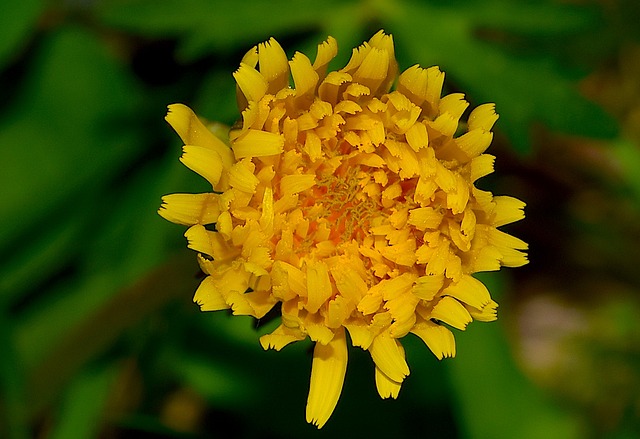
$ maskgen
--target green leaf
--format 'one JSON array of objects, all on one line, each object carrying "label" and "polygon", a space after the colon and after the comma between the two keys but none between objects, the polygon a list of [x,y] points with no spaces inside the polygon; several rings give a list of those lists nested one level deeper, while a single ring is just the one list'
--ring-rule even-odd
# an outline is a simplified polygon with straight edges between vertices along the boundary
[{"label": "green leaf", "polygon": [[[162,219],[156,212],[162,195],[168,187],[180,187],[184,178],[189,174],[174,157],[166,157],[172,163],[155,163],[131,178],[122,189],[99,196],[89,207],[100,221],[91,225],[91,234],[81,236],[83,246],[76,275],[50,289],[46,297],[28,307],[21,317],[17,330],[20,354],[29,368],[38,363],[60,340],[70,329],[101,309],[121,289],[166,260],[171,251],[185,243],[181,233],[174,233],[178,227]],[[195,270],[198,263],[191,261]],[[148,301],[149,306],[153,306],[154,301]]]},{"label": "green leaf", "polygon": [[256,377],[251,375],[246,366],[241,368],[236,364],[229,365],[212,359],[199,358],[195,356],[175,353],[168,358],[168,365],[179,380],[191,388],[196,390],[199,394],[207,399],[212,406],[228,408],[234,407],[243,408],[250,404],[259,389],[263,387]]},{"label": "green leaf", "polygon": [[[464,428],[465,437],[476,439],[509,439],[518,438],[527,439],[548,438],[567,439],[583,437],[580,420],[542,392],[543,391],[525,378],[515,364],[503,329],[499,321],[490,323],[474,322],[464,333],[456,334],[457,354],[456,358],[448,362],[454,393],[459,406],[458,414]],[[494,296],[498,288],[493,281],[494,285],[488,285]],[[511,310],[501,308],[501,313],[509,313]]]},{"label": "green leaf", "polygon": [[633,194],[636,200],[640,201],[640,151],[637,144],[629,140],[624,139],[620,139],[613,143],[611,152],[616,159],[618,165],[625,182],[629,189]]},{"label": "green leaf", "polygon": [[[598,106],[584,98],[578,91],[574,73],[565,68],[556,60],[550,57],[527,55],[519,56],[488,42],[480,40],[475,33],[481,26],[492,22],[487,17],[492,17],[488,11],[478,19],[475,14],[477,8],[435,6],[408,2],[388,18],[400,51],[414,62],[419,62],[422,66],[439,65],[449,76],[445,85],[454,83],[471,96],[475,103],[495,102],[501,118],[498,127],[506,133],[519,151],[524,152],[530,149],[530,131],[535,123],[544,123],[551,129],[570,134],[593,137],[611,137],[617,134],[617,124],[614,119]],[[515,22],[526,21],[522,17],[530,18],[535,7],[531,4],[514,16]],[[556,12],[560,17],[572,15],[560,7]],[[550,14],[549,6],[543,6],[539,16]],[[561,20],[555,16],[554,21]]]},{"label": "green leaf", "polygon": [[203,55],[246,45],[246,49],[269,37],[300,32],[307,32],[322,25],[328,12],[342,3],[336,0],[325,2],[318,2],[310,0],[273,0],[268,2],[258,1],[239,2],[234,0],[221,0],[213,2],[206,0],[112,0],[105,3],[100,12],[101,19],[110,26],[118,27],[151,36],[170,36],[182,39],[180,52],[184,59],[190,60]]},{"label": "green leaf", "polygon": [[77,263],[77,274],[47,291],[46,296],[35,302],[22,312],[16,326],[16,340],[19,357],[31,374],[32,407],[40,407],[52,398],[73,372],[94,356],[108,348],[121,334],[156,310],[177,294],[189,299],[195,289],[194,275],[197,271],[197,263],[186,247],[178,260],[172,259],[158,273],[151,270],[167,260],[168,255],[178,246],[184,247],[184,239],[176,226],[167,222],[157,215],[156,211],[160,203],[160,196],[171,188],[181,187],[188,173],[172,155],[169,163],[154,162],[129,179],[119,190],[101,194],[90,208],[100,220],[84,238],[82,256]]},{"label": "green leaf", "polygon": [[64,217],[67,210],[83,209],[82,204],[91,199],[90,195],[113,177],[116,171],[141,150],[131,129],[137,93],[129,79],[92,34],[74,27],[63,27],[50,35],[36,53],[33,63],[13,106],[12,112],[0,122],[0,162],[4,164],[0,179],[0,185],[3,189],[3,201],[0,205],[0,216],[3,226],[0,235],[0,254],[11,252],[10,247],[38,238],[42,229]]},{"label": "green leaf", "polygon": [[44,8],[45,2],[42,0],[21,0],[23,1],[5,2],[0,13],[0,69],[4,67],[16,54],[21,49],[26,45],[26,40],[36,27],[36,22]]},{"label": "green leaf", "polygon": [[20,245],[15,247],[12,257],[0,266],[0,309],[5,308],[17,300],[35,286],[42,283],[76,258],[81,251],[77,243],[82,241],[84,232],[87,226],[85,222],[88,217],[87,212],[80,210],[71,211],[64,221],[52,222],[51,227],[41,231],[30,240],[23,241]]},{"label": "green leaf", "polygon": [[101,423],[104,414],[103,410],[112,385],[119,369],[118,365],[101,365],[89,368],[78,374],[67,389],[58,409],[58,418],[49,436],[50,439],[79,439],[96,437],[100,431]]},{"label": "green leaf", "polygon": [[17,355],[13,333],[12,319],[0,309],[0,347],[3,353],[0,357],[0,391],[3,409],[0,413],[0,435],[12,439],[26,439],[30,437],[27,420],[28,407],[27,403],[24,370]]},{"label": "green leaf", "polygon": [[552,37],[556,38],[582,31],[590,31],[601,22],[596,8],[580,5],[564,4],[552,1],[494,0],[486,0],[484,1],[468,1],[458,5],[461,13],[472,18],[474,25],[478,28],[500,29],[518,34],[525,34],[531,37]]}]

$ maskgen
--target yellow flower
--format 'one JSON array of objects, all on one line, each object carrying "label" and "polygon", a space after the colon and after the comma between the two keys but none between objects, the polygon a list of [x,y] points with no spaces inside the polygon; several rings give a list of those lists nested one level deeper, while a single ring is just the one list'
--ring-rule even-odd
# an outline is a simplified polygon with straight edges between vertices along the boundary
[{"label": "yellow flower", "polygon": [[[512,197],[494,196],[473,186],[477,179],[493,172],[494,157],[484,153],[492,140],[492,128],[498,117],[492,104],[480,105],[471,112],[465,125],[459,121],[468,104],[458,92],[441,97],[444,74],[437,68],[411,67],[398,76],[392,37],[381,31],[354,51],[345,68],[327,73],[327,65],[338,51],[333,37],[319,45],[314,63],[299,52],[290,61],[274,38],[248,51],[235,74],[242,121],[230,133],[230,146],[214,136],[186,105],[171,104],[166,118],[185,143],[182,163],[212,183],[212,193],[166,195],[158,213],[168,220],[189,227],[185,235],[206,275],[194,296],[203,311],[231,309],[235,315],[263,316],[277,304],[281,304],[281,326],[259,340],[264,348],[282,349],[285,345],[309,337],[315,344],[306,420],[322,428],[332,413],[342,390],[348,358],[347,341],[369,351],[375,365],[375,382],[381,398],[396,397],[409,370],[400,339],[411,332],[421,338],[438,359],[455,356],[454,336],[448,327],[463,330],[472,320],[495,321],[497,305],[472,273],[526,264],[526,243],[496,228],[523,218],[524,203]],[[460,126],[466,128],[465,134],[457,135]]]}]

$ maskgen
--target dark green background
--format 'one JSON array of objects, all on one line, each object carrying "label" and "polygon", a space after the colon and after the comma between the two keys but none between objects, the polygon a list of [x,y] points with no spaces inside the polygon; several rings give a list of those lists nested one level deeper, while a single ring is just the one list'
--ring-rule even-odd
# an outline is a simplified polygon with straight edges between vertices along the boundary
[{"label": "dark green background", "polygon": [[[419,437],[501,439],[635,438],[640,436],[640,324],[640,128],[640,5],[634,0],[570,1],[481,0],[476,1],[144,0],[7,1],[0,8],[0,438],[180,438]],[[531,243],[529,266],[481,276],[501,305],[497,323],[473,323],[464,334],[456,331],[458,357],[439,362],[415,336],[404,339],[411,372],[397,401],[380,401],[375,389],[372,362],[366,352],[352,348],[343,394],[334,415],[321,431],[305,423],[304,412],[311,362],[311,343],[298,343],[278,352],[263,352],[257,340],[278,322],[256,327],[251,319],[201,311],[190,301],[199,279],[195,255],[186,249],[182,227],[165,222],[156,213],[162,194],[208,190],[202,180],[179,164],[180,141],[163,119],[167,103],[184,102],[209,120],[231,124],[238,118],[232,74],[246,49],[275,35],[290,56],[298,49],[313,58],[316,45],[332,34],[341,46],[334,68],[345,63],[354,47],[381,28],[394,35],[400,67],[439,65],[446,73],[445,92],[464,92],[472,105],[495,101],[500,117],[490,152],[498,156],[495,174],[480,181],[479,187],[527,201],[527,219],[505,229]]]}]

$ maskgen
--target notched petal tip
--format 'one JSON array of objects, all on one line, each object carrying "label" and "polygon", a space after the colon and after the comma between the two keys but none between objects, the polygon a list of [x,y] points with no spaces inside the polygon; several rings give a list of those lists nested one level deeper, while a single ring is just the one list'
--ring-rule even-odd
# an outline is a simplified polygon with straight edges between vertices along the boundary
[{"label": "notched petal tip", "polygon": [[401,388],[402,382],[397,382],[392,380],[386,375],[377,367],[375,367],[375,378],[376,388],[380,397],[384,399],[392,398],[396,400],[399,395]]},{"label": "notched petal tip", "polygon": [[308,57],[300,52],[296,52],[289,63],[294,84],[296,96],[298,98],[307,96],[309,105],[313,100],[312,94],[314,94],[319,80],[319,75],[314,69]]},{"label": "notched petal tip", "polygon": [[314,69],[321,79],[325,78],[328,64],[337,55],[338,51],[338,46],[337,42],[334,37],[329,36],[326,41],[318,45],[317,54],[313,64]]},{"label": "notched petal tip", "polygon": [[345,333],[342,327],[328,344],[316,343],[312,365],[311,379],[306,411],[306,421],[315,425],[320,429],[325,425],[336,406],[342,390],[346,370],[348,355]]},{"label": "notched petal tip", "polygon": [[429,321],[424,321],[415,325],[411,332],[419,337],[439,360],[446,358],[455,357],[456,353],[455,339],[453,333],[445,327],[439,324]]},{"label": "notched petal tip", "polygon": [[211,224],[216,221],[220,213],[219,207],[216,198],[216,194],[210,193],[204,193],[200,194],[173,194],[162,196],[162,204],[157,213],[168,221],[178,224],[190,226],[197,224]]},{"label": "notched petal tip", "polygon": [[233,161],[233,156],[230,148],[208,128],[204,124],[188,106],[181,104],[170,104],[165,119],[172,127],[180,137],[185,145],[192,145],[207,148],[213,150],[220,156],[223,167],[228,168]]},{"label": "notched petal tip", "polygon": [[452,297],[445,296],[435,305],[431,313],[431,317],[439,321],[441,321],[459,330],[465,330],[466,326],[473,320],[467,309],[457,300]]},{"label": "notched petal tip", "polygon": [[490,131],[497,120],[498,120],[499,116],[495,111],[495,104],[491,103],[487,103],[478,106],[473,110],[469,116],[468,123],[469,131],[479,129],[486,131]]},{"label": "notched petal tip", "polygon": [[399,341],[391,337],[387,332],[383,332],[374,339],[369,349],[369,351],[377,367],[390,379],[396,382],[401,383],[410,372],[405,359],[404,351],[400,345]]},{"label": "notched petal tip", "polygon": [[245,98],[249,102],[253,101],[255,102],[259,101],[267,92],[268,88],[268,82],[264,75],[254,68],[247,64],[241,63],[238,69],[233,74],[233,75],[240,90]]},{"label": "notched petal tip", "polygon": [[272,36],[268,41],[261,43],[258,47],[259,71],[268,83],[267,92],[271,94],[275,94],[282,89],[288,87],[288,81],[289,69],[288,60],[286,54],[278,42]]}]

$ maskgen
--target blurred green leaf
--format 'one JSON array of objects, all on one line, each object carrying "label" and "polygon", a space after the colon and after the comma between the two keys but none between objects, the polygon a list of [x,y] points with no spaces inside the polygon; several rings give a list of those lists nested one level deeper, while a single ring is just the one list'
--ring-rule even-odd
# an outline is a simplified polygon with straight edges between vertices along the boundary
[{"label": "blurred green leaf", "polygon": [[18,51],[26,45],[25,40],[36,28],[36,22],[44,8],[45,2],[42,0],[22,0],[13,2],[5,2],[0,9],[0,69],[4,67]]},{"label": "blurred green leaf", "polygon": [[[475,439],[536,439],[540,438],[553,439],[564,439],[581,438],[583,431],[579,418],[542,393],[542,391],[524,377],[515,364],[500,321],[489,323],[474,322],[463,334],[456,334],[457,356],[448,365],[458,407],[458,415],[464,427],[464,437]],[[495,296],[499,288],[495,281],[490,282],[484,281]],[[501,312],[507,313],[510,311],[500,308]]]},{"label": "blurred green leaf", "polygon": [[485,0],[483,1],[465,1],[457,5],[463,14],[469,17],[473,17],[474,26],[478,29],[486,28],[493,29],[499,29],[520,34],[526,34],[533,37],[552,37],[556,38],[582,31],[590,31],[601,23],[597,8],[589,6],[565,4],[553,1],[493,0]]},{"label": "blurred green leaf", "polygon": [[2,412],[0,412],[0,436],[12,439],[28,439],[27,404],[25,378],[23,368],[16,351],[11,318],[0,310],[0,348],[2,352],[0,356],[0,394],[2,398]]},{"label": "blurred green leaf", "polygon": [[637,144],[627,139],[620,139],[612,145],[612,153],[617,162],[617,165],[622,172],[622,175],[626,183],[636,199],[636,200],[640,200],[640,150]]},{"label": "blurred green leaf", "polygon": [[111,387],[119,368],[117,364],[108,364],[87,368],[77,375],[67,389],[58,408],[57,420],[48,438],[53,439],[80,439],[96,437],[99,433],[104,415],[103,409]]},{"label": "blurred green leaf", "polygon": [[0,179],[0,184],[3,188],[3,202],[0,207],[3,229],[0,235],[0,254],[7,253],[8,248],[39,237],[39,231],[54,221],[64,218],[66,209],[82,209],[81,203],[87,201],[87,194],[104,184],[106,179],[113,177],[115,171],[134,157],[139,150],[131,129],[137,93],[129,79],[92,34],[78,28],[68,27],[55,31],[40,47],[10,115],[0,122],[0,144],[5,145],[0,151],[0,161],[4,164]]},{"label": "blurred green leaf", "polygon": [[589,23],[593,14],[590,9],[571,7],[557,7],[543,3],[525,3],[521,10],[509,3],[497,1],[477,7],[466,7],[460,4],[435,6],[408,1],[388,15],[389,23],[400,51],[404,51],[411,60],[424,66],[439,65],[461,89],[468,93],[477,103],[495,102],[501,118],[499,129],[504,131],[519,151],[526,153],[530,148],[532,126],[536,123],[544,123],[551,129],[570,134],[592,137],[611,137],[617,134],[617,122],[599,106],[589,101],[578,92],[575,74],[551,57],[515,54],[478,38],[476,32],[489,24],[506,28],[507,17],[511,15],[515,28],[529,22],[529,29],[545,21],[550,24],[539,28],[539,33],[545,35],[582,29]]},{"label": "blurred green leaf", "polygon": [[180,53],[185,60],[191,60],[216,51],[234,49],[246,45],[246,50],[271,35],[298,32],[307,32],[324,24],[328,11],[344,2],[333,0],[322,2],[307,0],[273,0],[268,2],[258,1],[239,2],[234,0],[112,0],[104,3],[100,13],[102,20],[110,26],[118,27],[150,36],[174,37],[182,39]]},{"label": "blurred green leaf", "polygon": [[33,239],[23,242],[23,245],[14,249],[13,256],[0,266],[0,308],[6,307],[13,302],[18,301],[25,293],[38,287],[46,279],[60,270],[73,259],[77,257],[81,250],[77,243],[81,240],[86,227],[87,212],[81,211],[72,211],[64,221],[52,222],[51,227],[40,231]]},{"label": "blurred green leaf", "polygon": [[207,399],[211,405],[228,409],[235,407],[241,408],[251,404],[251,400],[260,394],[259,390],[263,387],[255,375],[251,375],[249,368],[239,368],[234,362],[227,364],[208,358],[199,358],[193,355],[186,355],[182,353],[175,353],[168,358],[167,364],[172,368],[175,375],[182,382],[191,388],[197,390],[199,394]]},{"label": "blurred green leaf", "polygon": [[[183,242],[181,234],[170,234],[166,231],[175,227],[155,214],[165,187],[179,187],[187,174],[173,157],[167,157],[172,162],[169,166],[163,162],[152,163],[129,180],[124,188],[104,195],[91,208],[98,221],[92,228],[92,233],[83,239],[84,256],[78,265],[78,273],[50,290],[48,296],[31,305],[23,314],[16,328],[19,353],[27,368],[32,369],[55,353],[69,342],[69,337],[91,335],[89,328],[86,334],[78,334],[74,332],[79,326],[89,325],[87,318],[105,313],[104,318],[92,323],[108,326],[112,330],[99,335],[111,341],[124,330],[127,324],[133,324],[146,316],[150,310],[158,306],[157,300],[165,300],[166,296],[159,292],[164,287],[156,284],[147,292],[158,297],[141,299],[134,295],[117,296],[119,291],[165,260],[170,251]],[[192,268],[185,268],[185,297],[190,298],[189,282],[197,269],[197,263],[191,259],[189,264]],[[85,340],[86,348],[92,352],[106,347],[94,341],[90,343]],[[113,302],[123,300],[121,310],[113,310]],[[122,313],[110,317],[109,312]],[[73,361],[73,357],[58,362]],[[127,305],[127,296],[132,302]],[[81,348],[75,345],[69,349]],[[136,311],[135,304],[141,306]],[[90,325],[94,331],[100,330]],[[184,254],[189,254],[185,248]]]},{"label": "blurred green leaf", "polygon": [[[122,334],[165,305],[173,298],[193,291],[196,285],[192,274],[193,260],[181,254],[142,278],[138,282],[119,291],[106,302],[102,297],[97,298],[100,306],[87,307],[83,302],[76,306],[84,309],[79,318],[66,314],[71,321],[62,323],[64,329],[63,336],[46,338],[52,345],[47,349],[42,349],[43,342],[35,337],[43,332],[34,332],[33,328],[25,327],[24,331],[33,331],[23,333],[21,339],[22,355],[28,358],[28,349],[38,363],[28,365],[29,376],[27,394],[29,398],[29,410],[34,414],[51,401],[72,376],[85,364],[113,344]],[[44,316],[50,318],[48,322],[34,322],[42,325],[55,323],[50,316]],[[70,309],[76,309],[74,303],[68,303]],[[65,314],[58,312],[57,317],[62,318]],[[77,291],[87,292],[79,288]]]}]

